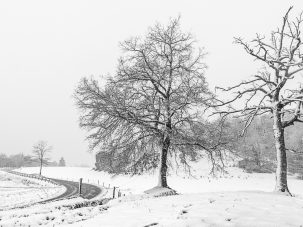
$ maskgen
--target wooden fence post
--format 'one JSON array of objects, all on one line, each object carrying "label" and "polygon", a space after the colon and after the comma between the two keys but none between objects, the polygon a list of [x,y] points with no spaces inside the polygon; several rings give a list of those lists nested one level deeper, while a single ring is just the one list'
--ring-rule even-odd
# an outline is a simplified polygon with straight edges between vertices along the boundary
[{"label": "wooden fence post", "polygon": [[82,178],[80,178],[79,183],[79,196],[81,196],[82,190]]},{"label": "wooden fence post", "polygon": [[115,191],[116,187],[114,185],[113,190],[113,198],[115,198]]}]

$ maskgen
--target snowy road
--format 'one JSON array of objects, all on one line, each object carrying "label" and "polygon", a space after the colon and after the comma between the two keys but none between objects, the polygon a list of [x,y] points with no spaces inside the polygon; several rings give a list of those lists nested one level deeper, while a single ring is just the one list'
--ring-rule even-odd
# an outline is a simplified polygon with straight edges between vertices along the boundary
[{"label": "snowy road", "polygon": [[[50,179],[52,180],[65,187],[66,187],[66,191],[62,194],[56,197],[43,201],[43,203],[52,201],[60,199],[67,198],[75,197],[79,195],[79,190],[78,183],[76,182],[64,180],[54,179]],[[94,185],[88,184],[82,184],[82,191],[81,196],[86,199],[91,199],[95,197],[100,194],[102,190],[98,187]]]},{"label": "snowy road", "polygon": [[[53,201],[58,200],[70,198],[79,196],[79,183],[74,181],[62,180],[54,178],[43,177],[41,176],[37,177],[36,175],[17,172],[15,171],[10,170],[8,171],[4,171],[12,174],[17,175],[22,177],[29,178],[39,179],[39,181],[53,182],[53,184],[63,186],[66,188],[65,192],[54,197],[49,199],[44,200],[37,203],[44,203]],[[91,199],[99,195],[102,191],[103,190],[99,187],[91,184],[88,184],[82,183],[81,197],[87,199]]]}]

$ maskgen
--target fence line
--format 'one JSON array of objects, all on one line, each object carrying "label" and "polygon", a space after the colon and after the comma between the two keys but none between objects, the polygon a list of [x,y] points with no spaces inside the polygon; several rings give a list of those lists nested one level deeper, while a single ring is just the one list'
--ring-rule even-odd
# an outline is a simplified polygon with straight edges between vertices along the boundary
[{"label": "fence line", "polygon": [[[125,194],[121,192],[123,191],[120,187],[116,186],[111,186],[109,183],[107,187],[105,183],[106,182],[103,182],[99,180],[91,179],[87,178],[85,182],[84,177],[82,183],[86,183],[98,185],[98,186],[107,190],[108,191],[104,194],[107,195],[107,194],[114,198],[118,198],[125,195]],[[41,175],[35,174],[29,174],[15,171],[11,170],[12,169],[8,167],[6,168],[2,168],[2,170],[7,172],[13,174],[20,176],[25,177],[36,179],[50,183],[56,185],[61,185],[56,182],[48,178]],[[75,182],[79,182],[79,180],[80,179],[76,180],[73,178],[68,179],[68,178],[65,180],[70,180]],[[64,177],[59,177],[58,179],[64,180]]]},{"label": "fence line", "polygon": [[58,186],[59,184],[55,182],[49,178],[39,175],[31,174],[23,173],[7,169],[8,170],[3,170],[9,173],[24,177],[26,177],[36,179],[50,183]]}]

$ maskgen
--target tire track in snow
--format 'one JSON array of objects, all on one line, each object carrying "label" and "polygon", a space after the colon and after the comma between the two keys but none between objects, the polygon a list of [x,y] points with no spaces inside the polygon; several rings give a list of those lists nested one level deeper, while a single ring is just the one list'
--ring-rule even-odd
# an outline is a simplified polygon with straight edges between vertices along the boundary
[{"label": "tire track in snow", "polygon": [[[79,191],[78,182],[63,180],[51,178],[51,180],[52,180],[66,188],[66,191],[62,194],[56,197],[42,201],[42,203],[50,202],[53,201],[61,199],[74,197],[79,196]],[[85,198],[86,199],[91,199],[97,196],[102,192],[101,188],[98,187],[94,185],[84,183],[83,185],[82,183],[82,190],[81,197]]]}]

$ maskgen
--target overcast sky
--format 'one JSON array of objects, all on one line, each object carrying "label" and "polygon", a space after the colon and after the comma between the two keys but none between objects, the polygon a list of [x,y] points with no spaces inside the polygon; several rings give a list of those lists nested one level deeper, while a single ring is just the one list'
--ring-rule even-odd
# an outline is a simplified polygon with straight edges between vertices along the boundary
[{"label": "overcast sky", "polygon": [[267,34],[281,24],[282,17],[291,4],[295,7],[292,13],[295,17],[303,8],[303,1],[272,0],[246,1],[240,0],[218,1],[212,0],[182,1],[172,0],[146,1],[142,0],[96,1],[57,0],[41,1],[8,0],[0,2],[0,138],[0,153],[12,154],[19,153],[30,154],[33,144],[39,140],[47,140],[54,148],[52,158],[58,160],[63,155],[68,165],[93,164],[94,156],[87,152],[87,144],[84,140],[86,133],[78,128],[78,114],[72,98],[73,91],[81,77],[93,75],[97,76],[110,74],[114,73],[120,53],[118,43],[132,36],[144,35],[149,27],[157,22],[166,23],[169,18],[181,15],[181,23],[183,30],[192,32],[198,41],[200,46],[205,47],[209,54],[205,60],[209,67],[206,77],[211,87],[215,85],[227,85],[244,79],[257,71],[259,65],[246,55],[240,47],[233,44],[233,36],[239,36],[249,39],[253,38],[255,33]]}]

